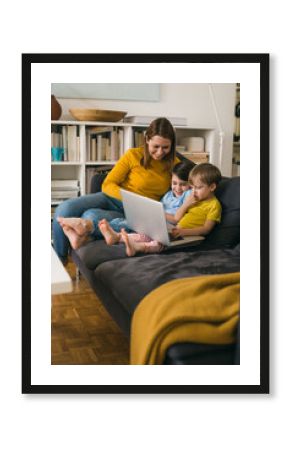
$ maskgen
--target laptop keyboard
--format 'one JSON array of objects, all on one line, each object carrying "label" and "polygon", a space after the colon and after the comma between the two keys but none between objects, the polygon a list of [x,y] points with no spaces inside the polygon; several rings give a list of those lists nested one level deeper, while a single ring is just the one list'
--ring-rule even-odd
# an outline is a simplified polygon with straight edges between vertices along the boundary
[{"label": "laptop keyboard", "polygon": [[177,241],[184,240],[184,238],[180,236],[178,237],[174,237],[170,234],[172,233],[169,233],[169,241],[172,242]]}]

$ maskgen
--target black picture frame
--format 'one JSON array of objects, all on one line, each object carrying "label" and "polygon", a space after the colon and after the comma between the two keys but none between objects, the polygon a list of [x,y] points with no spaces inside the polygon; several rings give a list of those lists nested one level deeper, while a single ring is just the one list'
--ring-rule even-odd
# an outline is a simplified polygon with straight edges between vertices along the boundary
[{"label": "black picture frame", "polygon": [[[262,393],[269,393],[269,64],[270,58],[269,54],[232,54],[134,54],[35,54],[22,54],[22,393],[44,393],[51,394],[55,393],[98,394],[168,394],[190,394],[235,393],[239,394]],[[117,385],[94,385],[32,384],[31,355],[32,336],[31,331],[31,288],[32,284],[31,263],[31,152],[31,101],[32,65],[49,63],[62,64],[77,63],[81,64],[100,63],[109,64],[113,62],[120,64],[135,63],[146,64],[150,63],[224,64],[254,64],[259,66],[260,84],[260,183],[260,277],[259,285],[260,291],[260,382],[255,384],[215,385]]]}]

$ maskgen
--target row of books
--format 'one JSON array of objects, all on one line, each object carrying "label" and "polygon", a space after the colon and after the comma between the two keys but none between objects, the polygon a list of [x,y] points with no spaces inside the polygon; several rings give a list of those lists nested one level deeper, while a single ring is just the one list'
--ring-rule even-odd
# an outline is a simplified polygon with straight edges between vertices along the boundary
[{"label": "row of books", "polygon": [[70,198],[74,198],[79,196],[80,189],[79,185],[79,181],[76,179],[67,180],[61,179],[55,179],[51,180],[51,202],[54,203],[58,203],[64,200],[66,200]]},{"label": "row of books", "polygon": [[52,125],[51,130],[51,148],[57,147],[63,149],[63,161],[80,161],[80,146],[79,127],[76,125]]},{"label": "row of books", "polygon": [[87,129],[86,136],[86,141],[87,161],[117,161],[123,153],[124,149],[124,132],[122,128],[112,127],[101,127],[95,126]]}]

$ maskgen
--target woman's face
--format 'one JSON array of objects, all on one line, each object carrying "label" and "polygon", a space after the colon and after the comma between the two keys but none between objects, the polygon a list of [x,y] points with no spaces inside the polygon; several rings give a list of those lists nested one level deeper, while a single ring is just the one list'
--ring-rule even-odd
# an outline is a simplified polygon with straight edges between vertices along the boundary
[{"label": "woman's face", "polygon": [[152,159],[156,160],[160,160],[170,153],[171,147],[171,140],[157,135],[156,135],[151,138],[151,139],[147,140],[148,148],[149,153]]}]

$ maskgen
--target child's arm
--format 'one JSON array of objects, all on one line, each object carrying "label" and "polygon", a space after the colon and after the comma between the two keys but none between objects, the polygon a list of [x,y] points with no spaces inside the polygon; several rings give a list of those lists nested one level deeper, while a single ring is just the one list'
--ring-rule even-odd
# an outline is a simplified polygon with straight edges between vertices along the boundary
[{"label": "child's arm", "polygon": [[204,236],[208,234],[212,231],[216,224],[216,221],[210,220],[206,220],[203,226],[188,229],[186,228],[179,228],[178,226],[172,229],[171,232],[173,236],[173,237],[186,236],[195,236],[199,235]]},{"label": "child's arm", "polygon": [[191,192],[186,199],[183,204],[179,207],[174,216],[174,223],[178,223],[182,218],[190,207],[196,204],[197,202],[194,198],[193,193]]},{"label": "child's arm", "polygon": [[178,221],[176,220],[174,215],[167,213],[165,213],[166,220],[171,223],[173,224],[177,224]]}]

